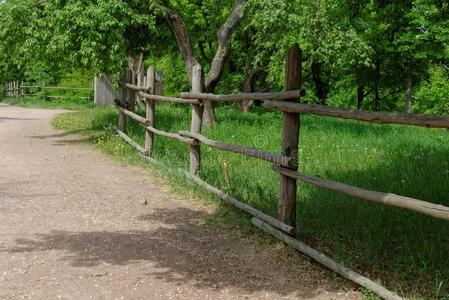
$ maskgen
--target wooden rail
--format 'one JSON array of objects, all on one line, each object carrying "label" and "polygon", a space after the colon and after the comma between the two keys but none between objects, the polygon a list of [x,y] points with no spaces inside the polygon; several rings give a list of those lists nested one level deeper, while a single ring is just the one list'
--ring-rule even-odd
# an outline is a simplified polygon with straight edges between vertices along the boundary
[{"label": "wooden rail", "polygon": [[47,89],[65,90],[80,90],[93,91],[93,89],[91,88],[70,87],[62,87],[42,86],[24,85],[20,85],[21,88],[30,88]]},{"label": "wooden rail", "polygon": [[169,97],[162,96],[158,95],[154,95],[142,92],[139,92],[139,95],[146,99],[148,99],[160,102],[164,102],[182,104],[200,104],[200,101],[196,99],[185,99]]},{"label": "wooden rail", "polygon": [[197,144],[195,140],[193,139],[184,137],[177,133],[173,133],[165,131],[159,130],[151,126],[145,126],[141,125],[145,128],[151,132],[160,136],[166,137],[168,138],[177,140],[185,144],[190,145],[195,145]]},{"label": "wooden rail", "polygon": [[203,180],[196,176],[192,175],[187,172],[183,171],[184,175],[198,185],[202,187],[208,191],[214,194],[223,200],[241,209],[251,215],[277,228],[278,229],[291,235],[295,235],[295,227],[286,224],[246,204],[241,202],[229,195],[203,181]]},{"label": "wooden rail", "polygon": [[377,283],[339,264],[327,256],[302,242],[278,230],[266,222],[256,217],[251,220],[253,225],[267,232],[294,248],[337,273],[346,278],[374,292],[378,295],[387,300],[399,300],[403,298],[385,288]]},{"label": "wooden rail", "polygon": [[187,93],[181,93],[179,97],[186,99],[198,99],[217,102],[245,101],[246,100],[275,100],[296,99],[305,95],[305,90],[292,90],[290,91],[278,92],[256,93],[245,93],[237,94],[223,95],[204,93],[195,93],[191,92]]},{"label": "wooden rail", "polygon": [[151,88],[150,88],[143,86],[134,85],[134,84],[125,83],[123,84],[126,88],[136,91],[151,91]]},{"label": "wooden rail", "polygon": [[148,126],[150,122],[145,118],[140,116],[135,113],[128,110],[120,106],[117,101],[116,101],[114,105],[119,111],[135,120],[140,123],[146,126]]},{"label": "wooden rail", "polygon": [[148,153],[145,149],[134,141],[127,135],[124,132],[117,128],[114,128],[117,134],[122,138],[129,144],[135,148],[138,152],[144,155],[147,155]]},{"label": "wooden rail", "polygon": [[449,116],[444,116],[424,114],[413,114],[389,112],[377,112],[369,111],[349,110],[326,106],[313,104],[307,104],[284,102],[267,101],[263,103],[264,107],[271,110],[276,110],[293,113],[307,113],[334,117],[346,119],[350,119],[382,124],[388,123],[395,124],[401,124],[437,128],[449,128]]},{"label": "wooden rail", "polygon": [[256,158],[270,162],[287,166],[290,162],[292,158],[281,155],[269,152],[263,151],[253,148],[232,144],[227,144],[219,141],[211,140],[200,134],[184,131],[180,131],[179,135],[197,140],[202,143],[210,147],[230,152],[243,154],[252,157]]},{"label": "wooden rail", "polygon": [[449,207],[444,206],[408,197],[396,195],[391,193],[386,193],[369,190],[346,184],[345,184],[330,180],[322,179],[318,177],[307,175],[299,172],[295,172],[279,166],[273,166],[272,169],[282,174],[302,181],[306,183],[349,195],[370,201],[398,207],[404,208],[441,219],[449,220]]}]

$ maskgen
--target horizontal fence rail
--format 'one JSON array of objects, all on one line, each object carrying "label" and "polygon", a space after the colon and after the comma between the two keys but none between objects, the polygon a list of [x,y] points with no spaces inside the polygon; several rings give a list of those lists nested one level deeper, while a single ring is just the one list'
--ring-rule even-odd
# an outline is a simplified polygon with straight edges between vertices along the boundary
[{"label": "horizontal fence rail", "polygon": [[179,97],[186,99],[198,99],[217,102],[230,102],[235,101],[258,100],[277,100],[296,99],[305,95],[305,90],[290,90],[292,91],[277,92],[255,93],[246,93],[236,94],[222,95],[206,93],[181,93]]},{"label": "horizontal fence rail", "polygon": [[124,133],[124,132],[117,128],[115,128],[115,130],[119,136],[132,146],[139,152],[144,155],[147,155],[148,153],[144,148],[137,143],[132,140],[129,136]]},{"label": "horizontal fence rail", "polygon": [[278,166],[272,166],[272,169],[282,174],[299,180],[306,183],[349,195],[370,201],[398,207],[404,208],[441,219],[449,220],[449,207],[428,202],[408,197],[396,195],[391,193],[386,193],[369,190],[346,184],[340,183],[335,181],[323,179],[318,177],[307,175],[303,173],[291,171],[291,170]]},{"label": "horizontal fence rail", "polygon": [[80,91],[94,91],[94,88],[73,87],[55,86],[35,85],[25,84],[23,82],[15,81],[14,82],[6,83],[4,89],[6,98],[7,97],[35,96],[50,99],[66,99],[70,98],[83,99],[92,99],[92,96],[66,96],[52,95],[48,95],[33,91],[31,92],[26,89],[43,90]]},{"label": "horizontal fence rail", "polygon": [[195,145],[198,143],[193,139],[184,137],[181,135],[177,133],[173,133],[165,131],[159,130],[151,126],[144,126],[144,128],[145,128],[153,133],[154,133],[161,136],[173,139],[178,140],[183,143],[190,145]]},{"label": "horizontal fence rail", "polygon": [[118,102],[117,101],[114,105],[119,111],[135,120],[140,123],[146,126],[151,124],[150,123],[149,120],[145,119],[147,118],[142,117],[135,113],[126,109],[121,106],[120,106]]},{"label": "horizontal fence rail", "polygon": [[46,89],[63,90],[72,90],[89,91],[93,91],[93,89],[91,88],[70,87],[66,87],[42,86],[24,85],[20,85],[20,87],[25,88],[29,88]]},{"label": "horizontal fence rail", "polygon": [[211,140],[200,134],[185,131],[181,131],[178,133],[182,136],[191,138],[197,140],[202,143],[210,147],[230,152],[243,154],[252,157],[267,161],[275,164],[279,164],[287,166],[291,162],[291,158],[282,155],[269,152],[263,151],[253,148],[232,144],[227,144],[219,141]]},{"label": "horizontal fence rail", "polygon": [[263,103],[264,107],[271,110],[275,110],[293,113],[307,113],[334,117],[346,119],[350,119],[374,123],[385,124],[385,123],[394,124],[412,125],[417,126],[436,128],[449,128],[449,116],[445,116],[424,114],[413,114],[389,112],[379,112],[355,110],[349,110],[338,108],[321,105],[311,104],[306,104],[286,102],[267,101]]},{"label": "horizontal fence rail", "polygon": [[136,91],[151,91],[151,88],[146,87],[142,86],[135,85],[133,84],[126,83],[124,84],[126,88]]},{"label": "horizontal fence rail", "polygon": [[168,97],[158,95],[154,95],[142,92],[139,92],[139,95],[146,99],[152,100],[160,102],[174,103],[181,104],[200,104],[200,101],[196,99],[187,99]]},{"label": "horizontal fence rail", "polygon": [[340,264],[339,264],[329,257],[315,249],[271,226],[259,218],[256,217],[251,220],[253,225],[271,234],[295,249],[306,255],[344,277],[360,285],[361,286],[374,292],[378,295],[387,300],[398,300],[403,299],[395,293],[388,290],[379,284]]}]

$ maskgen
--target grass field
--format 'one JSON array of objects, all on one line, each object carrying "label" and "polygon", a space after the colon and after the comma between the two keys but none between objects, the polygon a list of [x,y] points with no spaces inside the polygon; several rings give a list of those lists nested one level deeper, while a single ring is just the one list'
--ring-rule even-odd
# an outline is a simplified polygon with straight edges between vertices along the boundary
[{"label": "grass field", "polygon": [[[386,286],[407,297],[449,299],[449,223],[401,209],[371,203],[311,186],[299,183],[298,192],[298,237],[340,262],[371,278],[377,278]],[[391,125],[377,125],[312,116],[302,116],[300,151],[300,170],[306,173],[378,191],[391,192],[449,206],[449,131],[443,130]],[[208,182],[228,192],[237,198],[275,217],[279,176],[272,171],[269,164],[261,161],[203,147],[200,176]],[[258,109],[248,114],[239,114],[234,107],[217,107],[217,124],[203,131],[204,135],[217,140],[247,145],[271,151],[280,151],[281,114]],[[117,113],[113,108],[103,109],[93,108],[61,115],[54,120],[54,127],[88,135],[105,152],[129,163],[143,164],[142,160],[131,147],[122,142],[113,132],[112,125],[117,124]],[[155,137],[155,159],[175,168],[188,168],[188,147],[177,142],[161,137]],[[169,105],[158,105],[156,116],[156,127],[168,131],[189,130],[190,112],[188,108]],[[224,204],[217,212],[213,221],[230,223],[245,229],[251,228],[249,218]],[[157,172],[173,183],[179,190],[202,194],[205,199],[211,199],[173,172],[160,168]],[[127,121],[126,133],[143,145],[145,131],[136,124]],[[226,183],[223,172],[223,161],[228,163],[231,186]]]}]

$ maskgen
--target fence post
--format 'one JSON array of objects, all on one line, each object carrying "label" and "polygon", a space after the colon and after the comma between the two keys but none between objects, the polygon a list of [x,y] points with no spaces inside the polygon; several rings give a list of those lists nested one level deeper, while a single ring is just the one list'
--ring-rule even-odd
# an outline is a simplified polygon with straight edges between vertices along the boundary
[{"label": "fence post", "polygon": [[[203,108],[202,104],[192,104],[192,113],[191,128],[191,132],[196,133],[201,133]],[[200,154],[200,147],[199,142],[195,145],[190,145],[190,175],[196,175],[200,166],[201,157]],[[200,64],[194,64],[192,72],[192,86],[191,91],[194,93],[201,93],[202,89],[202,70]]]},{"label": "fence post", "polygon": [[[293,113],[283,112],[283,118],[282,141],[282,154],[293,158],[288,168],[297,172],[298,166],[298,154],[300,119],[299,113]],[[280,175],[280,189],[278,207],[278,219],[290,226],[296,227],[296,194],[297,186],[296,179],[294,179],[284,175]],[[285,71],[285,90],[299,90],[301,86],[302,58],[302,54],[298,44],[296,44],[287,52]],[[291,101],[300,101],[300,99]]]},{"label": "fence post", "polygon": [[[149,126],[154,127],[154,122],[155,104],[154,100],[145,98],[146,119],[149,121]],[[155,72],[154,67],[150,66],[147,71],[146,82],[146,87],[150,89],[149,92],[150,94],[154,94],[155,90]],[[153,156],[154,140],[154,133],[147,129],[145,139],[145,150],[150,158]]]},{"label": "fence post", "polygon": [[[128,103],[129,93],[129,89],[124,85],[130,81],[130,74],[128,69],[127,68],[122,76],[122,84],[123,82],[122,89],[122,94],[121,105],[126,108]],[[119,119],[118,128],[119,130],[124,131],[126,120],[126,116],[123,112],[119,111]]]},{"label": "fence post", "polygon": [[[135,110],[136,99],[136,95],[135,91],[131,89],[127,89],[127,110],[134,112]],[[133,70],[129,69],[128,68],[127,75],[127,83],[132,83],[130,84],[135,85],[136,79],[135,73]]]}]

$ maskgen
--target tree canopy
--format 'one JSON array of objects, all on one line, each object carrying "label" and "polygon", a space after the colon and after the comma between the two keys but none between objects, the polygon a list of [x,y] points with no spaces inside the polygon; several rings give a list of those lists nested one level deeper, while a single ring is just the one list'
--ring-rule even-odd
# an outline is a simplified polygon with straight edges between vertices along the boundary
[{"label": "tree canopy", "polygon": [[171,81],[166,89],[168,93],[175,94],[188,88],[191,66],[196,63],[201,64],[204,74],[204,89],[209,92],[263,91],[283,88],[283,56],[292,44],[298,42],[303,50],[305,61],[304,85],[308,93],[305,101],[361,109],[404,110],[422,112],[449,113],[441,90],[449,86],[449,4],[442,0],[370,1],[339,0],[295,1],[285,0],[206,0],[202,1],[172,0],[94,0],[7,0],[0,3],[0,81],[17,80],[56,81],[62,73],[74,70],[84,70],[90,74],[119,73],[126,66],[128,58],[143,54],[148,62],[164,68],[166,78]]}]

